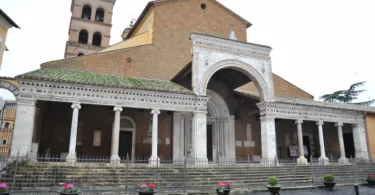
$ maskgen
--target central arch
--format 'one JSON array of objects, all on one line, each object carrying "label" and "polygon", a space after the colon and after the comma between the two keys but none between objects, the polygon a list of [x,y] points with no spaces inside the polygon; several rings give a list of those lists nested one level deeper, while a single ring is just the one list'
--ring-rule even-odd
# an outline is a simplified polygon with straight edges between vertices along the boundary
[{"label": "central arch", "polygon": [[200,83],[199,88],[198,90],[200,94],[205,95],[207,91],[207,87],[210,80],[213,75],[218,71],[224,69],[233,69],[238,71],[244,74],[250,78],[255,85],[258,90],[260,97],[261,101],[272,102],[274,102],[274,94],[272,86],[272,82],[268,84],[267,82],[257,69],[250,65],[244,62],[237,60],[223,60],[213,65],[204,73]]}]

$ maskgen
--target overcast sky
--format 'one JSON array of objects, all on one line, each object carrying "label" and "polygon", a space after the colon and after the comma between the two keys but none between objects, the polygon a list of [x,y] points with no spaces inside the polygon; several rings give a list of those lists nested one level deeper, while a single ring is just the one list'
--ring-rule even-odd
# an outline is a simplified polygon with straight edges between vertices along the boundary
[{"label": "overcast sky", "polygon": [[[365,88],[369,91],[362,96],[360,100],[367,100],[375,97],[375,0],[237,0],[218,0],[222,3],[249,21],[254,25],[248,29],[248,42],[270,45],[273,49],[271,54],[273,67],[273,72],[318,98],[321,95],[342,89],[348,88],[350,84],[360,81],[367,81]],[[71,14],[70,10],[71,0],[0,0],[0,6],[22,29],[11,28],[6,43],[10,51],[5,54],[0,72],[0,76],[14,76],[31,70],[38,69],[41,63],[53,60],[62,59],[64,55],[65,45],[68,38],[68,31]],[[148,1],[144,0],[117,0],[114,11],[113,26],[111,36],[111,44],[121,41],[121,34],[124,28],[128,26],[132,17],[137,18]]]}]

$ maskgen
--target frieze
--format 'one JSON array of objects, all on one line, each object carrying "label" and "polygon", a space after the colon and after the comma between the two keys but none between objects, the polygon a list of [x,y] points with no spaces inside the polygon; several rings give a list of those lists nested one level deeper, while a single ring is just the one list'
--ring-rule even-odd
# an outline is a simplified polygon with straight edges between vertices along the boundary
[{"label": "frieze", "polygon": [[190,37],[193,42],[193,47],[205,48],[205,49],[217,51],[227,53],[235,54],[243,56],[249,56],[266,59],[270,59],[270,53],[272,49],[271,47],[265,46],[250,43],[231,40],[232,39],[227,39],[216,37],[194,33]]},{"label": "frieze", "polygon": [[116,106],[147,109],[158,108],[162,110],[178,111],[195,112],[199,111],[204,112],[206,111],[207,102],[210,98],[201,96],[177,94],[149,91],[134,90],[114,88],[110,88],[86,85],[79,85],[59,83],[23,80],[19,83],[21,84],[20,95],[21,98],[27,98],[37,100],[53,101],[60,102],[76,102],[86,104]]},{"label": "frieze", "polygon": [[69,42],[68,40],[67,45],[69,46],[82,48],[91,50],[100,51],[103,49],[103,48],[96,46],[91,45],[83,44],[73,42]]},{"label": "frieze", "polygon": [[257,104],[260,110],[260,115],[263,116],[278,118],[286,119],[299,120],[322,121],[327,122],[340,122],[353,124],[362,123],[364,122],[364,117],[365,113],[360,111],[356,111],[348,110],[327,108],[312,106],[308,106],[292,104],[281,103],[273,102],[262,102]]}]

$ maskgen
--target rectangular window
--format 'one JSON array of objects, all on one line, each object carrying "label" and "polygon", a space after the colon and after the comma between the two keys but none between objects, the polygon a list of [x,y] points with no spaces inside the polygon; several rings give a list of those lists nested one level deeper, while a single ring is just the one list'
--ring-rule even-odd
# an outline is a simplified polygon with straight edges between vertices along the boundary
[{"label": "rectangular window", "polygon": [[10,125],[7,121],[4,126],[4,128],[9,128],[9,124]]},{"label": "rectangular window", "polygon": [[2,140],[2,145],[6,145],[7,144],[7,140],[5,139]]},{"label": "rectangular window", "polygon": [[99,128],[98,130],[94,130],[93,145],[93,146],[97,146],[97,147],[101,146],[101,131]]}]

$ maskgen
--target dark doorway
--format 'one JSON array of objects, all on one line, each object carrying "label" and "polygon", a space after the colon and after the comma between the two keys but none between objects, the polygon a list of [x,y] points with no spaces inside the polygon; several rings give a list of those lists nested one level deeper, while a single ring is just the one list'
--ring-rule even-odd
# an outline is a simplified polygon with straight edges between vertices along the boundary
[{"label": "dark doorway", "polygon": [[310,139],[309,136],[303,136],[303,143],[307,148],[307,154],[306,156],[306,151],[303,152],[305,152],[305,156],[308,160],[309,161],[310,161],[311,151],[310,143]]},{"label": "dark doorway", "polygon": [[354,159],[355,155],[355,150],[354,146],[353,133],[351,132],[349,133],[343,133],[344,145],[346,156],[346,158],[349,158],[353,157]]},{"label": "dark doorway", "polygon": [[129,157],[129,159],[131,159],[132,153],[132,142],[133,132],[131,131],[120,131],[119,144],[119,155],[121,159],[125,159],[127,154]]},{"label": "dark doorway", "polygon": [[212,135],[213,126],[211,125],[207,125],[207,157],[209,161],[213,161],[213,147],[212,143],[213,133]]}]

